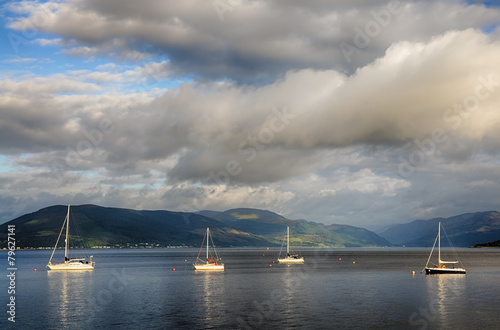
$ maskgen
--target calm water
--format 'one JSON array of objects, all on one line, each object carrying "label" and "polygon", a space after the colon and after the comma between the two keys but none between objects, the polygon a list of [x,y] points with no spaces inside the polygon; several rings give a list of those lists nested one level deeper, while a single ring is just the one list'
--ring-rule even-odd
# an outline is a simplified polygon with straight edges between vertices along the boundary
[{"label": "calm water", "polygon": [[[13,328],[32,329],[143,329],[200,329],[239,328],[282,329],[286,328],[319,329],[498,329],[500,301],[500,249],[458,249],[459,257],[469,272],[465,275],[426,275],[419,273],[427,260],[429,249],[310,249],[301,251],[307,262],[303,265],[281,265],[276,262],[277,252],[260,249],[218,249],[226,265],[225,272],[212,273],[194,272],[192,265],[199,249],[107,250],[92,250],[97,268],[91,272],[52,272],[43,270],[50,256],[51,251],[16,251],[16,322]],[[0,282],[3,311],[0,328],[10,328],[13,324],[7,321],[8,286],[7,255],[5,251],[0,254],[5,261]]]}]

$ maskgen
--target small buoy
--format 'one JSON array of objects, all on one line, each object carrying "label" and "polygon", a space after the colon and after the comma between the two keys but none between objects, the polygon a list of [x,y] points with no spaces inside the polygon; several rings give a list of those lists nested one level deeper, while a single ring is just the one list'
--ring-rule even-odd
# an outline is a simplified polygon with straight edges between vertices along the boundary
[{"label": "small buoy", "polygon": [[264,256],[265,256],[265,254],[261,255]]},{"label": "small buoy", "polygon": [[272,261],[273,265],[275,262],[276,261]]},{"label": "small buoy", "polygon": [[355,261],[351,262],[354,264],[355,264]]},{"label": "small buoy", "polygon": [[175,271],[177,269],[173,268],[172,267],[172,271]]},{"label": "small buoy", "polygon": [[343,260],[341,259],[343,258],[338,258],[339,261]]},{"label": "small buoy", "polygon": [[36,272],[37,270],[35,267],[34,271]]},{"label": "small buoy", "polygon": [[412,271],[412,275],[415,275],[415,271]]},{"label": "small buoy", "polygon": [[269,267],[272,267],[272,264],[270,264]]},{"label": "small buoy", "polygon": [[185,262],[187,262],[187,259],[185,259]]},{"label": "small buoy", "polygon": [[267,247],[267,250],[269,250],[269,247]]}]

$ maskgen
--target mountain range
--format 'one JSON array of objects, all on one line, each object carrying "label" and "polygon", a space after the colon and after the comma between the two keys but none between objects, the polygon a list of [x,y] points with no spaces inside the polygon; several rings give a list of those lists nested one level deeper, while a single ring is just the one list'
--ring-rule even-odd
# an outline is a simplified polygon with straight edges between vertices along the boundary
[{"label": "mountain range", "polygon": [[487,211],[485,212],[468,213],[446,218],[436,218],[428,220],[416,220],[406,224],[395,225],[382,232],[377,233],[382,237],[386,239],[395,245],[414,246],[432,246],[436,237],[439,221],[441,221],[444,231],[441,242],[443,246],[449,245],[446,235],[454,247],[464,247],[473,246],[480,243],[485,243],[495,241],[500,238],[500,212],[494,211]]},{"label": "mountain range", "polygon": [[[94,205],[71,206],[70,221],[71,245],[76,247],[113,246],[125,247],[138,245],[167,246],[197,246],[201,244],[206,228],[210,227],[214,242],[218,246],[275,246],[281,244],[287,225],[292,229],[291,244],[297,246],[386,246],[391,244],[376,234],[365,229],[346,225],[328,225],[302,220],[291,220],[269,211],[245,208],[234,209],[223,212],[205,211],[194,213],[182,212],[137,210],[105,207]],[[34,247],[49,247],[54,245],[67,212],[67,206],[58,205],[45,208],[35,212],[21,216],[0,226],[0,239],[2,246],[7,247],[7,226],[15,225],[16,245],[21,248]]]},{"label": "mountain range", "polygon": [[[223,247],[240,246],[278,246],[282,244],[287,225],[291,229],[291,246],[316,247],[363,247],[386,246],[413,246],[428,247],[432,246],[437,233],[438,221],[442,223],[444,230],[441,244],[446,247],[448,240],[456,247],[463,247],[496,241],[500,238],[500,212],[494,211],[468,213],[447,218],[436,218],[428,220],[417,220],[404,224],[394,225],[383,231],[376,233],[363,228],[337,224],[327,225],[305,220],[292,220],[270,211],[250,208],[237,208],[224,211],[176,212],[161,210],[138,210],[87,205],[71,206],[70,220],[71,246],[79,247],[113,246],[117,247],[150,246],[200,246],[206,229],[210,226],[215,245]],[[9,225],[15,225],[16,246],[23,248],[52,247],[55,243],[67,211],[67,206],[57,205],[44,208],[33,213],[27,214],[0,225],[0,247],[7,247],[7,230]]]}]

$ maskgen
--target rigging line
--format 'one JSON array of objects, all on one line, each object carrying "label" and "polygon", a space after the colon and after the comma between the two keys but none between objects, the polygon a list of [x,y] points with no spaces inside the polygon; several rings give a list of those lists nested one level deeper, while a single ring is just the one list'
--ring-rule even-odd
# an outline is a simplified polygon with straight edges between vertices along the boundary
[{"label": "rigging line", "polygon": [[199,257],[200,254],[203,247],[204,242],[205,240],[205,238],[207,235],[206,231],[205,234],[203,238],[202,244],[201,244],[199,252],[196,259],[195,263],[198,261]]},{"label": "rigging line", "polygon": [[285,235],[282,240],[282,244],[280,250],[279,255],[280,257],[285,243],[286,237],[286,232]]},{"label": "rigging line", "polygon": [[451,248],[453,254],[456,259],[460,264],[463,268],[464,267],[461,261],[458,257],[458,254],[456,250],[453,245],[452,245],[450,240],[446,232],[446,231],[442,225],[441,228],[443,229],[443,233],[444,232],[449,245]]},{"label": "rigging line", "polygon": [[214,252],[217,259],[219,259],[219,257],[215,248],[215,246],[212,235],[210,235],[210,238]]},{"label": "rigging line", "polygon": [[65,225],[68,219],[68,216],[66,216],[60,231],[58,238],[56,242],[55,247],[53,251],[49,260],[50,263],[51,261],[56,249],[62,233]]},{"label": "rigging line", "polygon": [[[83,237],[81,233],[81,231],[78,225],[78,220],[74,217],[73,216],[72,228],[75,228],[74,231],[77,234],[72,236],[74,239],[76,235],[78,241],[84,246],[83,241],[81,238]],[[79,251],[75,253],[75,254],[77,258],[80,257],[85,257],[85,254],[81,251]],[[72,239],[73,247],[74,248],[75,248],[74,241],[76,240]],[[71,208],[70,212],[74,211]],[[70,230],[70,236],[71,234],[71,228]]]},{"label": "rigging line", "polygon": [[[75,248],[74,243],[76,237],[81,237],[81,236],[77,221],[74,220],[76,220],[75,217],[72,217],[73,221],[72,222],[72,228],[71,226],[69,235],[72,236],[72,241],[67,244],[69,244],[69,248],[71,248],[71,243],[73,243],[73,248]],[[81,253],[73,253],[76,257],[80,257],[81,255]],[[72,235],[71,233],[72,229],[75,234]],[[70,214],[72,211],[73,213],[73,209],[70,209]],[[70,218],[71,214],[69,216]]]},{"label": "rigging line", "polygon": [[[78,225],[78,221],[74,221],[76,220],[75,216],[73,216],[73,220],[72,225],[73,223],[72,229],[73,227],[75,228],[74,231],[76,235],[72,235],[75,236],[81,237],[81,232]],[[72,212],[72,211],[73,210],[69,211]],[[71,232],[70,233],[71,235]]]},{"label": "rigging line", "polygon": [[[289,250],[291,255],[298,254],[292,247],[292,246],[290,243]],[[294,241],[291,242],[295,244],[300,244],[296,242],[294,243]]]},{"label": "rigging line", "polygon": [[437,234],[433,245],[433,246],[431,250],[431,252],[428,259],[425,267],[427,267],[430,260],[432,256],[433,251],[435,247],[438,237]]}]

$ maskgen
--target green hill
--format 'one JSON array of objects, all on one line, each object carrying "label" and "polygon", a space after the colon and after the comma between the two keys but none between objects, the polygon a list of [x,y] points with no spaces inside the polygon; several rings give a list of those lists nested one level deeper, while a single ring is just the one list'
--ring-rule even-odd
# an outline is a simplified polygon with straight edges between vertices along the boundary
[{"label": "green hill", "polygon": [[[71,206],[70,221],[71,245],[89,247],[106,245],[110,246],[145,243],[156,244],[163,246],[197,246],[202,242],[206,227],[211,227],[214,241],[218,246],[242,246],[263,245],[267,244],[261,239],[226,226],[215,219],[192,213],[184,213],[165,211],[140,211],[128,209],[110,208],[93,205]],[[67,211],[67,206],[51,206],[30,214],[25,215],[4,224],[0,225],[0,239],[5,246],[6,234],[8,225],[15,225],[16,245],[20,247],[27,247],[54,246]]]},{"label": "green hill", "polygon": [[249,208],[238,208],[211,215],[216,219],[227,225],[237,229],[263,238],[275,244],[281,244],[285,233],[286,227],[289,226],[291,234],[291,244],[297,246],[321,246],[325,247],[330,246],[342,247],[351,246],[388,246],[390,243],[376,234],[365,229],[346,225],[334,225],[326,226],[323,224],[302,220],[290,220],[278,214],[269,211]]},{"label": "green hill", "polygon": [[[207,211],[188,213],[157,210],[153,211],[104,207],[93,205],[71,206],[70,219],[70,228],[71,238],[70,243],[72,247],[117,246],[124,247],[137,245],[182,246],[200,246],[206,229],[210,226],[215,245],[223,247],[236,246],[261,246],[280,245],[288,225],[291,229],[292,246],[385,246],[389,243],[375,234],[364,229],[345,225],[326,225],[302,220],[290,220],[270,211],[254,209],[234,209],[223,212]],[[33,213],[27,214],[6,223],[0,225],[0,242],[2,247],[7,247],[7,225],[15,225],[16,245],[21,248],[32,247],[52,247],[55,243],[67,211],[67,206],[58,205],[45,208]]]}]

